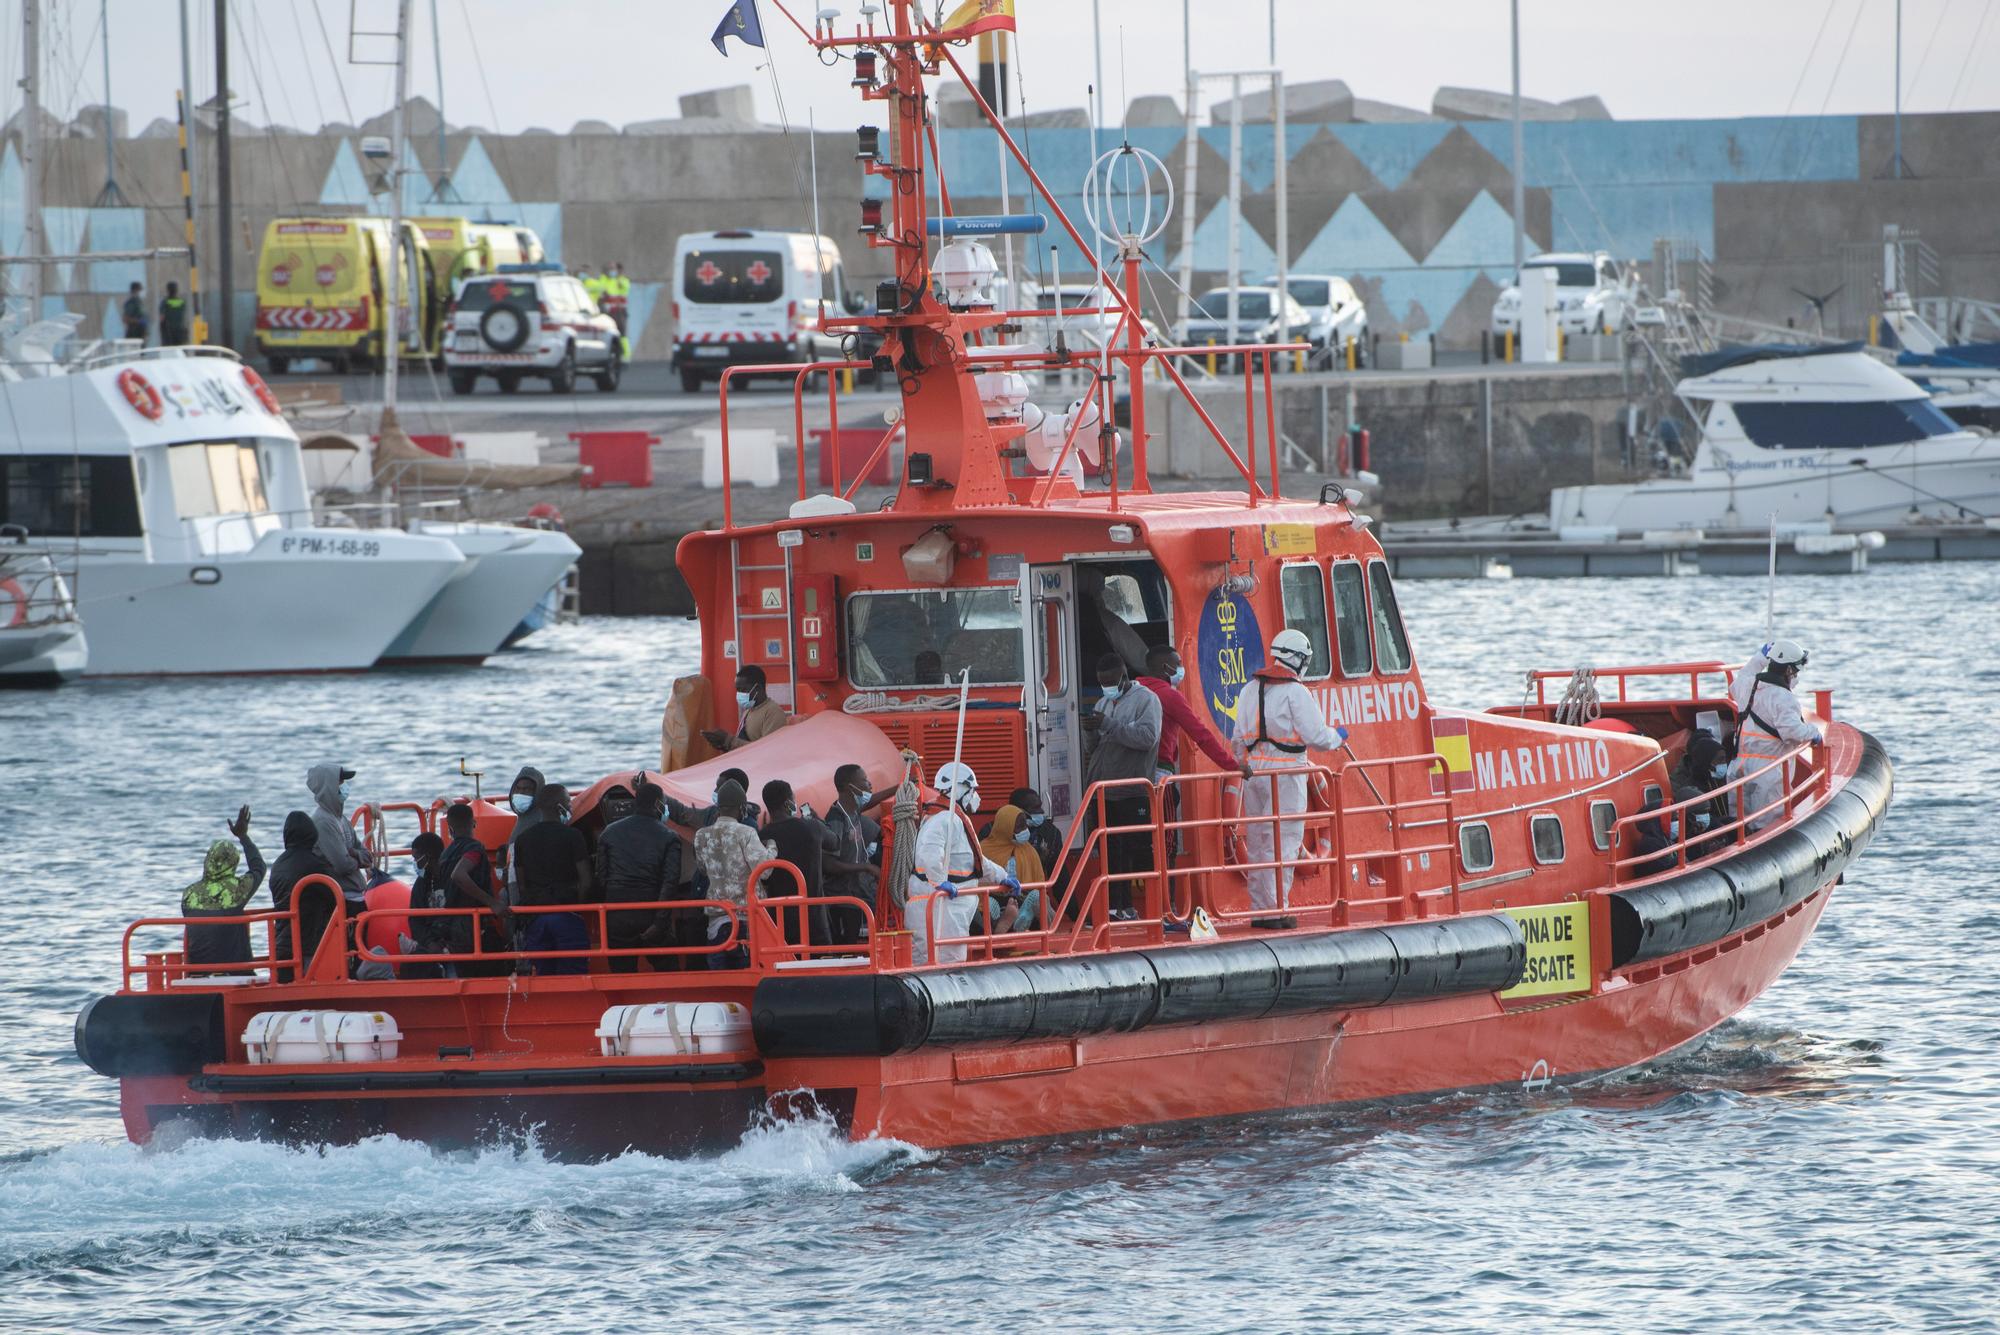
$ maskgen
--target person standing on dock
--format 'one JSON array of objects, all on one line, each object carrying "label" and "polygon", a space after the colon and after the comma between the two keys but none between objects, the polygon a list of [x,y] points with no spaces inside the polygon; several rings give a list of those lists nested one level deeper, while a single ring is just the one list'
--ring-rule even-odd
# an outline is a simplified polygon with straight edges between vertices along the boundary
[{"label": "person standing on dock", "polygon": [[186,345],[190,341],[187,304],[186,300],[179,295],[178,283],[169,281],[166,286],[166,294],[160,304],[160,343],[162,347]]},{"label": "person standing on dock", "polygon": [[122,306],[121,315],[123,326],[123,337],[128,340],[135,340],[143,345],[148,337],[149,325],[143,286],[141,282],[133,282],[130,286],[128,296]]},{"label": "person standing on dock", "polygon": [[1789,766],[1774,763],[1795,747],[1824,742],[1823,730],[1805,720],[1793,688],[1808,659],[1807,651],[1794,641],[1779,640],[1764,646],[1735,674],[1730,694],[1739,714],[1736,756],[1731,767],[1731,779],[1752,775],[1740,790],[1739,809],[1749,815],[1746,831],[1753,834],[1783,817]]},{"label": "person standing on dock", "polygon": [[[1302,817],[1308,802],[1308,752],[1337,750],[1347,743],[1346,729],[1329,725],[1322,708],[1299,677],[1312,659],[1312,646],[1303,632],[1289,627],[1276,635],[1271,642],[1271,664],[1255,672],[1254,687],[1246,686],[1237,697],[1233,734],[1235,748],[1253,773],[1245,783],[1242,805],[1246,846],[1253,869],[1247,872],[1250,906],[1264,915],[1251,925],[1272,930],[1296,927],[1296,919],[1280,912],[1289,906],[1294,860],[1299,856],[1305,829]],[[1275,813],[1287,818],[1276,822],[1263,818]]]}]

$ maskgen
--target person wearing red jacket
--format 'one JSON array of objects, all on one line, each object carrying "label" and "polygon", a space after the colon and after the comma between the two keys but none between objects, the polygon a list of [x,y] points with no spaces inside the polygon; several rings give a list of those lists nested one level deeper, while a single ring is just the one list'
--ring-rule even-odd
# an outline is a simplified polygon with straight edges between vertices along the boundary
[{"label": "person wearing red jacket", "polygon": [[[1190,740],[1222,770],[1240,772],[1246,779],[1250,777],[1249,762],[1237,759],[1230,747],[1189,701],[1180,688],[1186,672],[1179,653],[1169,644],[1151,645],[1146,654],[1147,675],[1137,681],[1157,697],[1162,707],[1162,725],[1156,765],[1156,779],[1187,772],[1193,757],[1184,753]],[[1167,790],[1167,820],[1178,820],[1179,792],[1170,786]],[[1181,831],[1175,830],[1172,850],[1177,854],[1182,851]]]}]

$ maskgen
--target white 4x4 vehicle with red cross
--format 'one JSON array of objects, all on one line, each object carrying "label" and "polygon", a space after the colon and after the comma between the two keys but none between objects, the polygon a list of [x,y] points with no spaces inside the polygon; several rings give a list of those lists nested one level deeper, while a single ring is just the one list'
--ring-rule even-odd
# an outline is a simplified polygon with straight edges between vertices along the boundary
[{"label": "white 4x4 vehicle with red cross", "polygon": [[443,355],[453,393],[470,394],[480,375],[493,375],[502,393],[514,393],[524,376],[546,379],[554,393],[573,392],[579,374],[592,378],[601,392],[616,390],[622,374],[621,340],[615,321],[600,311],[581,283],[553,263],[503,265],[494,273],[460,279],[448,312]]}]

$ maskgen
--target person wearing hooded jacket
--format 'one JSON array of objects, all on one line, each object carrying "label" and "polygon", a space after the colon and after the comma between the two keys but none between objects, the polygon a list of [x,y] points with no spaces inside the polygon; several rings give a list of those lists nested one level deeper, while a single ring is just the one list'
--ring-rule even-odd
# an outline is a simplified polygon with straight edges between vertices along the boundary
[{"label": "person wearing hooded jacket", "polygon": [[1730,694],[1739,717],[1737,754],[1729,769],[1731,780],[1754,774],[1740,789],[1739,808],[1750,816],[1745,829],[1752,834],[1782,818],[1788,766],[1772,764],[1798,745],[1824,742],[1823,730],[1805,720],[1793,688],[1807,661],[1807,651],[1794,641],[1778,640],[1765,645],[1736,672]]},{"label": "person wearing hooded jacket", "polygon": [[540,769],[524,765],[509,788],[508,805],[516,819],[505,846],[506,858],[504,881],[509,904],[513,902],[518,885],[513,866],[514,844],[523,833],[532,828],[544,818],[538,797],[546,782]]},{"label": "person wearing hooded jacket", "polygon": [[1337,750],[1347,742],[1346,729],[1329,725],[1323,710],[1299,676],[1312,658],[1311,644],[1303,632],[1288,627],[1272,639],[1270,664],[1258,670],[1237,696],[1232,739],[1235,751],[1255,773],[1244,784],[1242,806],[1249,863],[1282,863],[1282,877],[1269,865],[1247,872],[1250,907],[1267,915],[1252,921],[1257,927],[1288,928],[1297,925],[1293,917],[1269,915],[1288,906],[1293,876],[1292,863],[1299,855],[1306,830],[1303,819],[1281,819],[1274,837],[1273,822],[1255,818],[1278,813],[1286,817],[1303,814],[1307,806],[1309,752]]},{"label": "person wearing hooded jacket", "polygon": [[354,772],[333,761],[310,766],[305,782],[316,803],[311,818],[317,831],[317,849],[348,899],[359,902],[367,887],[367,872],[374,860],[345,816],[345,806]]},{"label": "person wearing hooded jacket", "polygon": [[[215,840],[206,853],[202,879],[184,889],[182,897],[182,915],[191,918],[240,916],[264,878],[266,867],[249,833],[250,809],[246,804],[227,827],[240,846],[248,872],[237,876],[238,848],[226,840]],[[189,964],[223,965],[248,963],[253,957],[248,923],[189,924],[185,931],[185,960]]]},{"label": "person wearing hooded jacket", "polygon": [[[299,882],[312,875],[335,877],[334,867],[317,851],[321,832],[312,816],[296,809],[288,814],[283,825],[284,851],[270,868],[270,895],[274,909],[283,914],[292,909]],[[319,887],[309,887],[309,892],[298,904],[301,945],[299,960],[310,961],[333,913],[333,896]],[[294,952],[290,920],[281,919],[275,928],[274,959],[287,962]],[[283,965],[273,965],[278,982],[292,981],[292,969]]]}]

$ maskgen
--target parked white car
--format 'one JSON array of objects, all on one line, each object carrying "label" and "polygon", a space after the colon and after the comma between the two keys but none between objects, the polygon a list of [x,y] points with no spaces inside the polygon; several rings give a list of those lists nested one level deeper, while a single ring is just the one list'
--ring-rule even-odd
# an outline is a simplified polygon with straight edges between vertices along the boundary
[{"label": "parked white car", "polygon": [[[1553,268],[1557,274],[1558,321],[1565,336],[1617,331],[1624,326],[1634,305],[1632,289],[1618,273],[1618,267],[1607,252],[1544,253],[1526,260],[1524,268]],[[1492,311],[1491,329],[1495,337],[1520,331],[1520,294],[1518,284],[1502,289]]]},{"label": "parked white car", "polygon": [[[1348,280],[1336,275],[1290,273],[1286,277],[1287,290],[1310,318],[1309,341],[1313,344],[1312,360],[1315,365],[1325,367],[1344,362],[1346,346],[1351,338],[1357,345],[1357,364],[1366,360],[1368,341],[1368,324],[1365,304]],[[1264,286],[1275,287],[1278,280],[1275,274],[1263,279]]]},{"label": "parked white car", "polygon": [[623,374],[621,343],[616,323],[600,311],[579,280],[552,263],[504,265],[495,274],[461,277],[449,311],[443,353],[449,381],[454,394],[470,394],[481,375],[493,376],[503,394],[516,392],[523,377],[546,379],[553,393],[572,393],[579,375],[592,379],[600,391],[615,391]]}]

